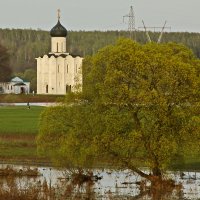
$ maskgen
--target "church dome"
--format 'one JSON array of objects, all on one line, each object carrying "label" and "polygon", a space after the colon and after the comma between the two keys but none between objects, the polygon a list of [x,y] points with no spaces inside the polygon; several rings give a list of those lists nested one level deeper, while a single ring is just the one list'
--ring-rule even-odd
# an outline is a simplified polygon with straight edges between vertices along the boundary
[{"label": "church dome", "polygon": [[60,20],[58,20],[57,24],[51,29],[50,33],[51,37],[66,37],[67,35],[67,31],[65,27],[61,25]]}]

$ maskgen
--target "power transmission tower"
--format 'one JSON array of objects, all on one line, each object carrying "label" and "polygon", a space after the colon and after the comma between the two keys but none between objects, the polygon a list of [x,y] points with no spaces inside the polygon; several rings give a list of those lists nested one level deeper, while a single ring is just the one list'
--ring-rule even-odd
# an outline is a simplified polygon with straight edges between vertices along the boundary
[{"label": "power transmission tower", "polygon": [[147,37],[148,42],[152,42],[151,38],[148,31],[149,30],[153,29],[155,33],[157,31],[155,30],[161,29],[161,31],[158,38],[157,43],[161,43],[162,37],[165,29],[167,29],[171,30],[171,27],[166,27],[166,25],[167,21],[166,20],[163,26],[164,27],[146,27],[143,20],[142,19],[143,27],[138,27],[139,31],[140,29],[144,29],[145,33]]},{"label": "power transmission tower", "polygon": [[125,21],[124,19],[127,18],[128,18],[128,27],[129,35],[131,39],[135,39],[136,41],[136,36],[135,21],[135,17],[133,7],[132,5],[130,8],[130,11],[128,15],[123,16],[123,21],[124,23]]}]

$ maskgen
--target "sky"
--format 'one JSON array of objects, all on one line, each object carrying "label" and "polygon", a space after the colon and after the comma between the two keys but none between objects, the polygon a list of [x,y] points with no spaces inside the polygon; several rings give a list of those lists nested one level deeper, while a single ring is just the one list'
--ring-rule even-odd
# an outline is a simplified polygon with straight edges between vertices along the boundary
[{"label": "sky", "polygon": [[[146,27],[162,27],[167,20],[166,26],[171,27],[172,32],[178,31],[181,32],[200,32],[200,0],[98,0],[100,1],[94,0],[0,0],[0,28],[6,28],[13,29],[13,28],[50,30],[57,22],[57,9],[61,9],[61,23],[65,26],[67,30],[71,30],[75,31],[82,30],[88,31],[89,30],[99,30],[103,31],[110,30],[128,30],[128,17],[123,23],[123,16],[129,14],[130,6],[133,6],[135,17],[136,28],[142,27],[142,20],[144,20]],[[170,31],[168,28],[166,31]]]}]

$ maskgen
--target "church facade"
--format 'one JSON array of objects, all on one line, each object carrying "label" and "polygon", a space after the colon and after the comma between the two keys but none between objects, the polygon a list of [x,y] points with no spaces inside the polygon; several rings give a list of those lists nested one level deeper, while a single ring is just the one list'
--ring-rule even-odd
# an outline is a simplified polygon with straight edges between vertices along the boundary
[{"label": "church facade", "polygon": [[36,58],[37,62],[37,94],[47,94],[64,95],[69,92],[76,92],[81,91],[82,85],[82,62],[83,58],[78,56],[73,56],[66,52],[66,44],[67,30],[61,24],[59,14],[58,16],[58,21],[56,25],[52,28],[50,32],[51,40],[51,52],[43,56]]}]

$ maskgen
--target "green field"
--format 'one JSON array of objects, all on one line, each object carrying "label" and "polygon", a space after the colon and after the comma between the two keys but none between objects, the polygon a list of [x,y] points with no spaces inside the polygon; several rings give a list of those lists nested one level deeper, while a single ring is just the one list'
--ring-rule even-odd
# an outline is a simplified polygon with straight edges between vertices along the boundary
[{"label": "green field", "polygon": [[27,107],[25,106],[11,106],[9,107],[0,107],[0,135],[9,134],[33,134],[35,135],[38,131],[38,124],[39,116],[44,107],[35,106],[33,107],[32,105],[31,109],[27,109]]},{"label": "green field", "polygon": [[29,109],[25,106],[8,106],[4,107],[0,107],[0,162],[15,162],[19,161],[24,162],[40,162],[44,159],[37,155],[37,150],[35,142],[35,138],[38,132],[38,125],[40,113],[44,110],[44,107],[33,106]]}]

